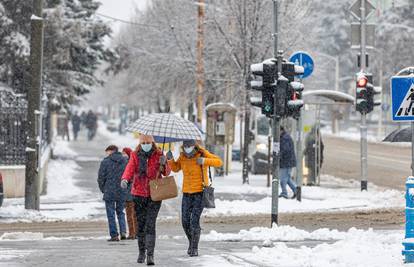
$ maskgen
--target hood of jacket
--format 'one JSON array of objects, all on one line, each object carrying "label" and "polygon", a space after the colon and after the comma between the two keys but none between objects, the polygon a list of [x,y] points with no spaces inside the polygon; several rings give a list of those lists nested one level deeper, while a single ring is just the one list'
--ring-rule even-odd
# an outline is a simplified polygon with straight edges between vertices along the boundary
[{"label": "hood of jacket", "polygon": [[125,159],[124,158],[121,152],[115,152],[113,153],[109,156],[107,157],[111,160],[117,163],[123,163]]}]

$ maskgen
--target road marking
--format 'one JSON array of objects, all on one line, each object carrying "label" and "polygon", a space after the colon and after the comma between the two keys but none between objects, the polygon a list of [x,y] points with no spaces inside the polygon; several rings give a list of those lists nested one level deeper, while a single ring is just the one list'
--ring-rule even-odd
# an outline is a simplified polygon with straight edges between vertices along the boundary
[{"label": "road marking", "polygon": [[[368,159],[371,158],[377,159],[379,160],[383,160],[389,162],[393,162],[401,164],[406,163],[411,164],[411,161],[409,160],[398,160],[390,158],[388,158],[392,156],[385,157],[377,156],[368,154]],[[343,153],[355,155],[360,155],[360,153],[359,152],[347,151],[343,151],[340,153]]]}]

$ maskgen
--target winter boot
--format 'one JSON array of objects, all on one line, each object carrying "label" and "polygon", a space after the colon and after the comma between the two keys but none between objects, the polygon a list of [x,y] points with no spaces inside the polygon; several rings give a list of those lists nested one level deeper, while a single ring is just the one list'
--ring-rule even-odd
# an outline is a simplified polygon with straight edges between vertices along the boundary
[{"label": "winter boot", "polygon": [[144,263],[145,261],[146,254],[145,245],[145,235],[143,234],[138,234],[137,238],[138,240],[139,256],[138,255],[137,263]]},{"label": "winter boot", "polygon": [[189,229],[184,228],[184,231],[187,237],[189,244],[188,251],[187,249],[187,253],[190,257],[192,249],[191,238],[192,240],[191,234],[191,230]]},{"label": "winter boot", "polygon": [[146,244],[147,258],[147,265],[155,265],[154,260],[154,253],[156,237],[155,235],[146,235],[146,241],[145,239]]},{"label": "winter boot", "polygon": [[198,246],[200,238],[201,230],[199,229],[192,231],[191,248],[191,252],[190,257],[194,257],[198,256]]}]

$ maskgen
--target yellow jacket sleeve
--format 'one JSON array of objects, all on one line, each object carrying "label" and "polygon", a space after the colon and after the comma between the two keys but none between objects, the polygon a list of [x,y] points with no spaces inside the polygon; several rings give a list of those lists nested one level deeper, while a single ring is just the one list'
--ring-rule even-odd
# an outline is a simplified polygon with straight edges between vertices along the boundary
[{"label": "yellow jacket sleeve", "polygon": [[176,162],[174,159],[170,160],[168,160],[168,163],[171,168],[172,171],[175,172],[179,172],[181,169],[181,155],[177,160]]},{"label": "yellow jacket sleeve", "polygon": [[223,163],[221,159],[216,155],[212,153],[211,153],[205,149],[204,148],[200,148],[201,151],[204,158],[205,158],[204,165],[206,166],[217,167],[215,168],[221,167]]}]

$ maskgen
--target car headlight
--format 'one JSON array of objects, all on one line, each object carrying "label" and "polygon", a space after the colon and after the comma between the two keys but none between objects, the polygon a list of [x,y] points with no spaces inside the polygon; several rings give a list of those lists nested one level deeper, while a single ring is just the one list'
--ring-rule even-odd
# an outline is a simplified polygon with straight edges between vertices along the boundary
[{"label": "car headlight", "polygon": [[260,143],[256,145],[256,149],[259,150],[267,150],[267,145],[263,143]]}]

